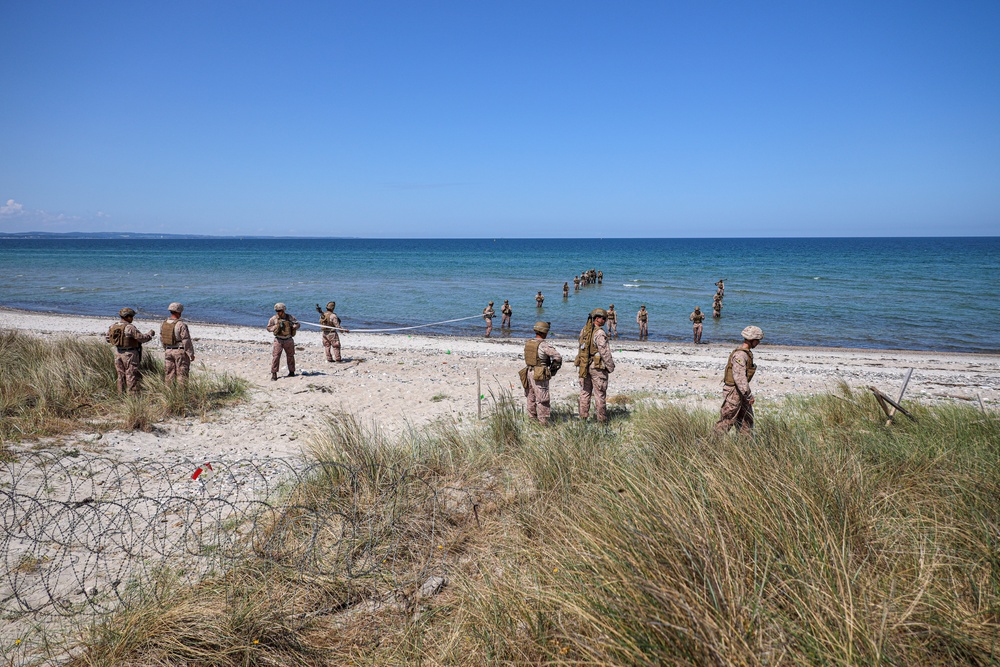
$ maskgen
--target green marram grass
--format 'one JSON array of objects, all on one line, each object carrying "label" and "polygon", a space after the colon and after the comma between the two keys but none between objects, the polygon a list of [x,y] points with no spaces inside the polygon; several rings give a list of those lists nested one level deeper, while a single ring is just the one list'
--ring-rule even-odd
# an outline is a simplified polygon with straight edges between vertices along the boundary
[{"label": "green marram grass", "polygon": [[[154,601],[114,615],[93,634],[71,665],[197,664],[202,665],[986,665],[1000,662],[1000,420],[965,406],[908,404],[918,421],[901,420],[889,427],[872,397],[844,388],[837,393],[769,405],[753,438],[710,435],[715,413],[643,405],[618,413],[607,428],[560,417],[550,429],[531,424],[513,399],[496,400],[489,418],[477,426],[442,423],[391,438],[351,416],[339,415],[312,442],[312,457],[365,472],[348,488],[343,475],[324,474],[289,492],[299,506],[355,492],[357,504],[374,503],[386,470],[404,471],[438,489],[437,514],[424,516],[415,505],[402,536],[371,530],[376,552],[394,540],[393,576],[352,579],[335,576],[293,581],[264,554],[253,554],[191,591],[162,582],[169,603],[161,611]],[[435,597],[420,599],[413,591],[427,573],[445,575],[449,584]]]}]

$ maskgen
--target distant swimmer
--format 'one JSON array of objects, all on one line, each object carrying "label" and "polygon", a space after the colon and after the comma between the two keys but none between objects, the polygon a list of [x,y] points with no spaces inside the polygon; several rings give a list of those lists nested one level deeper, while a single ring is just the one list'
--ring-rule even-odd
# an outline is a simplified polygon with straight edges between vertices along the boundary
[{"label": "distant swimmer", "polygon": [[607,317],[607,322],[609,327],[610,333],[613,337],[617,337],[617,313],[614,304],[610,304],[610,305],[606,313]]},{"label": "distant swimmer", "polygon": [[133,323],[136,311],[128,306],[118,311],[120,321],[111,325],[106,336],[106,341],[115,347],[114,363],[117,375],[117,388],[119,393],[137,394],[141,389],[140,365],[142,353],[142,344],[151,340],[155,336],[155,331],[151,330],[146,334],[141,333]]},{"label": "distant swimmer", "polygon": [[700,344],[703,331],[703,322],[705,318],[704,314],[700,310],[700,306],[695,306],[694,311],[690,314],[689,319],[693,324],[693,330],[694,344]]},{"label": "distant swimmer", "polygon": [[751,435],[754,424],[753,406],[755,399],[750,388],[750,383],[756,372],[752,350],[757,347],[763,337],[763,331],[757,326],[748,326],[742,331],[743,343],[730,354],[725,371],[724,380],[724,400],[720,413],[720,419],[714,427],[714,432],[722,434],[728,432],[733,426],[737,426],[741,434]]},{"label": "distant swimmer", "polygon": [[503,304],[501,308],[502,320],[501,327],[509,329],[511,325],[511,321],[512,309],[507,299],[505,299]]},{"label": "distant swimmer", "polygon": [[641,305],[640,310],[637,312],[636,321],[639,327],[639,339],[642,340],[648,337],[648,312],[646,309],[645,305]]},{"label": "distant swimmer", "polygon": [[535,296],[536,306],[537,308],[541,308],[543,307],[544,297],[541,291],[538,291],[536,297]]},{"label": "distant swimmer", "polygon": [[483,310],[483,318],[486,323],[486,330],[485,337],[490,337],[493,326],[493,319],[495,315],[494,302],[490,301],[487,306]]},{"label": "distant swimmer", "polygon": [[546,339],[550,329],[550,323],[539,321],[534,326],[535,338],[526,342],[524,349],[525,368],[520,371],[521,380],[525,393],[529,417],[536,420],[543,426],[547,425],[551,414],[549,380],[557,373],[563,362],[561,355]]},{"label": "distant swimmer", "polygon": [[181,319],[183,305],[177,301],[168,305],[169,316],[161,325],[160,337],[164,350],[165,383],[169,385],[177,383],[184,384],[188,381],[191,362],[195,357],[193,342],[186,322]]},{"label": "distant swimmer", "polygon": [[286,305],[280,302],[274,305],[275,315],[271,317],[267,325],[267,331],[274,334],[274,342],[272,346],[271,380],[276,382],[282,351],[285,355],[288,372],[287,377],[295,377],[295,347],[293,339],[301,324],[292,316],[286,313]]},{"label": "distant swimmer", "polygon": [[327,363],[342,362],[341,349],[340,332],[349,332],[342,325],[340,318],[335,312],[336,302],[331,301],[326,304],[325,313],[316,303],[316,311],[321,314],[320,324],[324,327],[321,331],[321,338],[325,353]]}]

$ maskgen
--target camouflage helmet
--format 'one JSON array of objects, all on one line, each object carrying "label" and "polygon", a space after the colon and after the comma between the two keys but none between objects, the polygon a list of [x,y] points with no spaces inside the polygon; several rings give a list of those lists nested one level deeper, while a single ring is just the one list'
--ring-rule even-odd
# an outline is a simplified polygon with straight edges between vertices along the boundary
[{"label": "camouflage helmet", "polygon": [[494,301],[489,301],[489,304],[487,304],[491,306],[494,305]]},{"label": "camouflage helmet", "polygon": [[121,318],[134,317],[136,313],[134,309],[127,307],[121,309],[118,313]]},{"label": "camouflage helmet", "polygon": [[177,313],[179,314],[183,312],[183,304],[176,302],[171,302],[168,307],[168,311],[173,313]]},{"label": "camouflage helmet", "polygon": [[284,303],[280,302],[279,302],[274,305],[274,309],[276,312],[281,311],[285,311],[286,307]]},{"label": "camouflage helmet", "polygon": [[533,325],[533,331],[540,334],[547,335],[550,330],[550,322],[538,321]]},{"label": "camouflage helmet", "polygon": [[610,304],[609,309],[610,310],[614,310],[615,306],[614,304]]},{"label": "camouflage helmet", "polygon": [[328,302],[327,301],[326,308],[327,310],[331,311],[335,310],[336,302],[332,301]]},{"label": "camouflage helmet", "polygon": [[600,308],[595,308],[590,314],[591,319],[599,317],[607,319],[607,313],[604,309]]},{"label": "camouflage helmet", "polygon": [[764,335],[762,329],[756,326],[751,325],[746,327],[742,332],[742,337],[746,340],[762,340]]},{"label": "camouflage helmet", "polygon": [[697,304],[694,308],[695,311],[700,311],[700,306],[697,306]]}]

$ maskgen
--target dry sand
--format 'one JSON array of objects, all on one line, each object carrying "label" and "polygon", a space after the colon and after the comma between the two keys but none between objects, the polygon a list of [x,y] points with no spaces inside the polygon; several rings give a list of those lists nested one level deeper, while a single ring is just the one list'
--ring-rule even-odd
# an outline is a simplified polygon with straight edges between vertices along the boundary
[{"label": "dry sand", "polygon": [[[90,449],[128,457],[176,458],[185,460],[298,455],[309,433],[335,411],[348,412],[393,434],[438,420],[476,421],[479,395],[487,397],[481,406],[485,414],[491,395],[506,391],[522,396],[517,377],[524,340],[498,337],[481,338],[351,333],[342,335],[344,363],[326,363],[318,329],[303,325],[296,338],[298,377],[286,378],[284,364],[277,383],[270,380],[271,337],[263,327],[244,327],[192,322],[196,353],[195,367],[234,374],[250,380],[252,388],[248,402],[202,419],[172,419],[157,425],[152,433],[110,432],[95,441],[95,434],[84,432],[54,444],[66,446],[79,438]],[[765,416],[767,407],[789,394],[808,394],[835,389],[842,381],[857,389],[873,385],[895,398],[908,368],[914,368],[906,399],[972,402],[994,410],[1000,398],[1000,354],[961,354],[936,352],[771,346],[766,339],[754,354],[759,370],[754,382],[760,418]],[[702,345],[616,340],[613,347],[617,369],[611,376],[609,398],[619,394],[688,406],[716,409],[721,401],[721,377],[732,343]],[[16,328],[56,343],[66,335],[101,338],[114,319],[44,314],[0,309],[0,328]],[[557,336],[551,339],[567,363],[551,384],[554,404],[574,404],[578,386],[572,362],[576,340]],[[135,321],[141,330],[158,329],[159,321]],[[162,355],[156,344],[146,344],[146,350]]]}]

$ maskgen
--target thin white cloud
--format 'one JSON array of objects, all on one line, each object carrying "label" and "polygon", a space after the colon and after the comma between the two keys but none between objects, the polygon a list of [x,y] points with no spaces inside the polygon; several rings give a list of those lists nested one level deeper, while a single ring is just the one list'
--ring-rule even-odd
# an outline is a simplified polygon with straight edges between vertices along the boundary
[{"label": "thin white cloud", "polygon": [[0,217],[9,217],[22,215],[24,211],[23,205],[17,202],[13,199],[8,199],[6,203],[0,207]]}]

